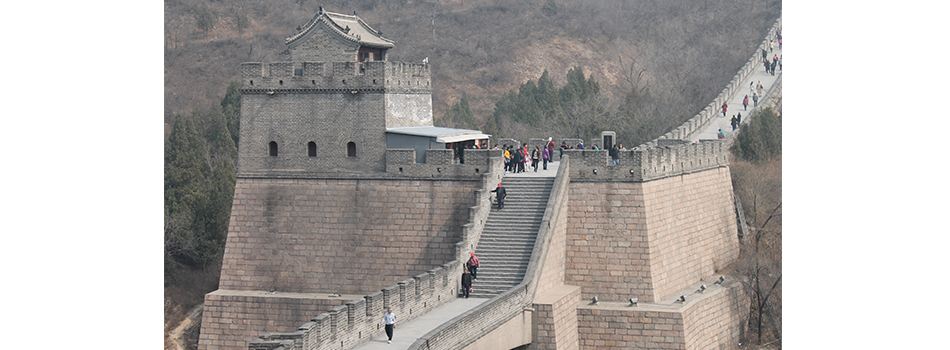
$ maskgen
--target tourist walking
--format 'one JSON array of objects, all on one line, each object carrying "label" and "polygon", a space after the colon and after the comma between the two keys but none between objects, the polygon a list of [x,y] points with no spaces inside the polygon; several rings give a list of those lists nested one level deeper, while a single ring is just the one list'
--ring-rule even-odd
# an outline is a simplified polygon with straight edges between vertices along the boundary
[{"label": "tourist walking", "polygon": [[467,265],[469,273],[471,273],[473,281],[477,281],[477,274],[480,263],[478,259],[475,255],[473,251],[471,254],[470,252],[470,258],[467,263]]},{"label": "tourist walking", "polygon": [[503,188],[501,183],[499,183],[496,189],[495,189],[489,192],[495,192],[498,205],[498,210],[503,209],[504,205],[504,201],[506,197],[506,191],[504,187]]},{"label": "tourist walking", "polygon": [[737,124],[736,118],[735,116],[730,119],[731,126],[733,131],[735,131]]},{"label": "tourist walking", "polygon": [[383,318],[381,324],[385,325],[385,331],[388,337],[388,343],[391,344],[395,327],[395,323],[396,319],[391,308],[388,308],[386,313]]},{"label": "tourist walking", "polygon": [[758,96],[757,94],[753,94],[753,97],[754,107],[757,107]]},{"label": "tourist walking", "polygon": [[551,160],[551,156],[553,149],[546,148],[542,150],[542,152],[543,170],[547,170],[547,166],[548,164]]},{"label": "tourist walking", "polygon": [[747,108],[749,100],[749,96],[747,95],[746,94],[742,102],[742,103],[744,107],[744,110],[747,110]]},{"label": "tourist walking", "polygon": [[727,103],[724,102],[721,108],[722,108],[722,113],[724,118],[725,117],[727,112],[727,107],[728,109]]},{"label": "tourist walking", "polygon": [[472,276],[468,270],[463,270],[461,281],[462,287],[462,293],[465,299],[469,299],[469,294],[472,290]]}]

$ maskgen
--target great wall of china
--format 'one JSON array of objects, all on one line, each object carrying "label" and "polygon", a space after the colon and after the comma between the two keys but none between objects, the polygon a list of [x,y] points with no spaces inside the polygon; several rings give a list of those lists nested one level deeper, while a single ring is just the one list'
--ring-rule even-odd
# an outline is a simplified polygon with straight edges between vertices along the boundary
[{"label": "great wall of china", "polygon": [[[457,297],[462,264],[477,245],[492,205],[489,190],[503,180],[501,150],[469,150],[464,164],[455,164],[451,150],[426,150],[425,163],[415,162],[417,149],[387,149],[380,128],[431,123],[431,107],[424,104],[431,90],[427,65],[386,62],[297,62],[288,56],[287,62],[245,64],[239,169],[219,290],[206,295],[199,349],[353,349],[383,332],[377,322],[385,309],[391,306],[405,323]],[[722,99],[740,89],[743,78],[755,69],[758,50],[710,105],[684,124],[657,139],[621,153],[620,166],[610,166],[607,151],[565,150],[523,282],[418,339],[411,349],[460,349],[495,348],[500,344],[530,345],[533,349],[732,348],[740,334],[741,290],[733,279],[681,304],[675,298],[706,283],[738,255],[738,227],[724,140],[689,142],[689,137],[715,116]],[[336,156],[353,140],[362,140],[359,157]],[[320,23],[315,21],[294,39],[329,36],[322,32],[306,32]],[[762,102],[776,101],[781,92],[781,78]],[[781,26],[781,18],[770,29],[760,48],[765,47]],[[269,143],[281,145],[281,157],[267,155]],[[318,155],[306,155],[307,141],[317,144]],[[633,296],[640,300],[634,308],[626,301]],[[599,296],[601,303],[587,304],[591,296]],[[314,109],[331,114],[313,117]]]}]

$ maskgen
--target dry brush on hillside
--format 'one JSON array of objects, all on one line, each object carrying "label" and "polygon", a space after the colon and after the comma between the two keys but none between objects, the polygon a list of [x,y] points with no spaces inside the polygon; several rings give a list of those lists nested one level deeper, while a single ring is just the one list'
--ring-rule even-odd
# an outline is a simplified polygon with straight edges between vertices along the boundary
[{"label": "dry brush on hillside", "polygon": [[240,63],[251,61],[274,61],[286,38],[313,16],[321,5],[331,12],[356,13],[396,43],[389,60],[416,62],[428,57],[433,69],[433,103],[436,117],[442,116],[465,92],[479,124],[492,114],[495,102],[505,93],[530,79],[537,79],[546,68],[557,84],[564,84],[567,70],[578,65],[598,80],[614,106],[631,90],[650,101],[646,109],[661,117],[685,121],[712,99],[746,60],[780,12],[780,1],[722,0],[617,1],[613,0],[439,0],[425,1],[403,0],[322,1],[310,0],[242,1],[166,0],[165,5],[165,122],[194,108],[207,109],[217,101],[229,81],[238,80]]}]

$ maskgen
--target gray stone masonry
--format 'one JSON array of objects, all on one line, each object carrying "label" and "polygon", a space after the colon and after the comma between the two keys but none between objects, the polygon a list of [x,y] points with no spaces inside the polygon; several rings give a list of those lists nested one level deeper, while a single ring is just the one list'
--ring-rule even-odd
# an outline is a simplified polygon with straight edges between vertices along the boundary
[{"label": "gray stone masonry", "polygon": [[570,155],[573,160],[572,172],[571,177],[573,181],[620,181],[637,182],[646,181],[719,167],[728,165],[726,143],[720,140],[711,140],[694,143],[678,140],[657,140],[659,146],[651,148],[620,151],[620,163],[616,166],[611,165],[610,158],[607,150],[565,150],[564,155]]},{"label": "gray stone masonry", "polygon": [[521,178],[507,178],[502,182],[508,194],[504,209],[498,210],[497,205],[493,205],[475,252],[479,258],[481,267],[477,275],[478,279],[474,282],[471,297],[490,298],[503,292],[522,282],[535,242],[548,201],[554,177],[523,177]]},{"label": "gray stone masonry", "polygon": [[[360,63],[354,62],[295,62],[249,63],[242,64],[243,79],[238,175],[265,177],[310,177],[312,173],[385,172],[386,128],[432,125],[430,73],[429,65],[382,61]],[[276,146],[276,156],[271,150]]]}]

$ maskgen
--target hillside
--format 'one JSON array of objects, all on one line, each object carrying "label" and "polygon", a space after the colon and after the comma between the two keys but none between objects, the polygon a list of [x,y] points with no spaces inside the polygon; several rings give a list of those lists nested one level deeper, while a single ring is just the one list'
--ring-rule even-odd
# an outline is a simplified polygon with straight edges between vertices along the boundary
[{"label": "hillside", "polygon": [[328,11],[357,14],[397,44],[390,52],[388,60],[418,62],[428,57],[433,71],[433,107],[437,119],[465,93],[478,122],[483,124],[501,95],[548,70],[556,84],[563,84],[567,70],[578,65],[600,82],[603,91],[615,105],[633,88],[649,97],[651,109],[670,118],[687,119],[712,99],[746,60],[780,12],[780,1],[686,1],[531,0],[523,1],[493,0],[374,0],[346,1],[282,0],[255,2],[224,0],[208,2],[196,0],[166,0],[165,7],[165,109],[166,134],[175,115],[211,108],[220,100],[229,81],[239,80],[241,62],[272,61],[298,26],[305,24],[322,4]]}]

